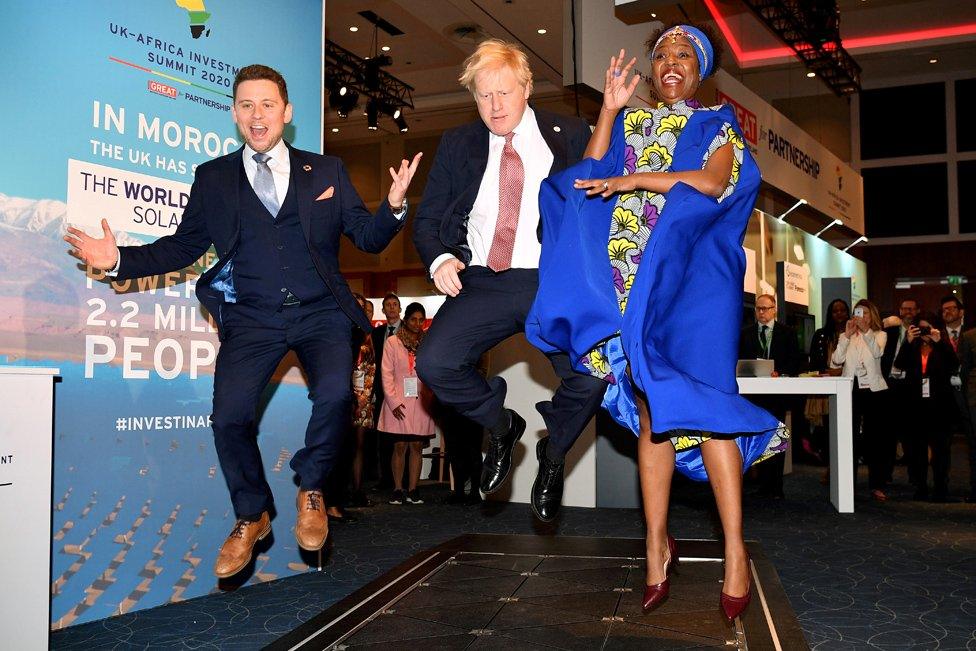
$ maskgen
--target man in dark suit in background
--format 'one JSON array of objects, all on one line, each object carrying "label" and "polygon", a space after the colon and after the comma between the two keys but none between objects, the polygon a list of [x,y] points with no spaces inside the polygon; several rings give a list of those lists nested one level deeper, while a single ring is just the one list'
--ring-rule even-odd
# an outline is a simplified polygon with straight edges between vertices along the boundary
[{"label": "man in dark suit in background", "polygon": [[[969,414],[971,428],[976,432],[976,327],[962,334],[957,354],[960,362],[960,374]],[[976,490],[972,489],[966,501],[970,503],[976,503]],[[970,439],[969,443],[971,447],[971,463],[974,455],[972,447],[976,447],[976,440]],[[976,482],[973,476],[976,472],[976,468],[971,465],[970,469],[971,477],[971,483]]]},{"label": "man in dark suit in background", "polygon": [[[382,311],[387,320],[385,326],[375,328],[371,334],[373,342],[375,357],[375,380],[373,385],[375,421],[378,425],[384,397],[382,378],[382,367],[384,347],[386,340],[395,335],[401,325],[401,304],[399,298],[395,293],[389,292],[384,297],[382,304]],[[391,440],[374,428],[372,436],[376,438],[371,447],[373,453],[367,457],[370,461],[370,466],[375,459],[379,475],[377,489],[382,490],[392,490],[394,485],[391,465],[393,450],[393,444]]]},{"label": "man in dark suit in background", "polygon": [[[769,294],[762,294],[756,297],[755,310],[756,323],[743,329],[740,336],[739,359],[769,359],[774,361],[773,378],[781,375],[794,376],[800,372],[801,356],[795,330],[776,320],[776,298]],[[760,483],[759,494],[764,497],[783,498],[784,455],[774,455],[771,459],[758,465],[757,470]],[[784,423],[789,400],[782,396],[747,396],[749,400],[767,410]]]},{"label": "man in dark suit in background", "polygon": [[[894,362],[902,346],[906,343],[908,328],[920,311],[916,299],[908,298],[902,301],[899,307],[899,323],[884,328],[887,338],[880,362],[881,372],[889,389],[883,393],[886,404],[884,411],[884,426],[889,431],[890,448],[887,452],[892,460],[888,467],[892,467],[897,455],[897,443],[901,442],[905,462],[914,457],[912,447],[915,433],[906,429],[906,424],[911,422],[909,408],[913,397],[907,384],[904,370],[898,368]],[[912,463],[907,463],[910,483],[917,483],[914,476],[915,468]]]},{"label": "man in dark suit in background", "polygon": [[[524,331],[525,319],[538,290],[538,264],[541,247],[538,194],[542,179],[579,161],[591,133],[582,119],[557,115],[527,105],[533,81],[526,54],[515,45],[492,39],[483,42],[466,61],[459,82],[473,93],[482,120],[447,131],[440,142],[415,222],[414,242],[437,288],[449,297],[440,309],[420,349],[417,370],[424,383],[431,388],[439,400],[486,428],[490,435],[480,488],[486,495],[499,490],[510,474],[513,448],[527,425],[521,416],[504,406],[506,390],[503,378],[484,379],[476,370],[480,355],[512,335]],[[561,383],[551,400],[537,404],[550,434],[536,445],[539,469],[530,500],[536,516],[546,522],[555,519],[562,496],[565,455],[599,406],[606,387],[602,381],[574,371],[566,354],[549,356]]]},{"label": "man in dark suit in background", "polygon": [[956,412],[951,420],[966,440],[969,450],[970,482],[969,499],[976,500],[976,432],[970,418],[970,409],[965,384],[967,376],[961,370],[963,351],[962,343],[966,334],[975,328],[965,317],[965,310],[962,302],[954,295],[949,294],[941,299],[941,315],[945,324],[946,338],[960,363],[960,372],[951,378]]},{"label": "man in dark suit in background", "polygon": [[353,327],[372,328],[338,270],[339,237],[344,233],[362,250],[374,253],[382,251],[403,226],[406,209],[405,195],[421,154],[390,171],[394,179],[387,199],[373,217],[354,189],[339,158],[293,149],[282,140],[283,129],[293,116],[284,78],[268,66],[253,65],[242,68],[234,80],[232,116],[246,143],[242,149],[198,166],[182,220],[175,232],[144,246],[118,248],[106,221],[102,220],[104,237],[96,239],[73,227],[65,238],[73,248],[71,252],[92,267],[107,270],[123,279],[161,274],[187,267],[214,245],[219,260],[197,280],[196,294],[218,325],[221,344],[216,361],[212,421],[216,450],[238,520],[216,559],[214,571],[219,578],[231,577],[249,564],[255,543],[269,534],[273,497],[265,476],[254,430],[257,401],[283,356],[294,349],[306,373],[313,405],[303,448],[296,452],[289,463],[300,479],[295,536],[304,550],[320,550],[329,534],[322,489],[336,459],[350,419]]}]

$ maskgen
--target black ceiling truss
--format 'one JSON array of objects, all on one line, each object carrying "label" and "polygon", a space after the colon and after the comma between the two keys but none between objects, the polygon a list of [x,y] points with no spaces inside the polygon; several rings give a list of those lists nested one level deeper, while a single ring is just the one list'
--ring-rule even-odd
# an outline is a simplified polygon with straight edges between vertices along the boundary
[{"label": "black ceiling truss", "polygon": [[816,74],[838,97],[859,93],[861,68],[842,46],[839,31],[839,13],[835,0],[743,0],[744,4],[750,8],[770,30],[792,49],[808,69]]},{"label": "black ceiling truss", "polygon": [[[385,113],[396,119],[401,131],[407,131],[401,113],[404,108],[414,109],[412,97],[414,88],[381,68],[392,64],[392,59],[385,54],[362,58],[329,40],[325,40],[325,84],[329,90],[330,104],[343,118],[357,107],[360,99],[365,99],[368,113]],[[375,118],[371,116],[370,129],[375,128]]]}]

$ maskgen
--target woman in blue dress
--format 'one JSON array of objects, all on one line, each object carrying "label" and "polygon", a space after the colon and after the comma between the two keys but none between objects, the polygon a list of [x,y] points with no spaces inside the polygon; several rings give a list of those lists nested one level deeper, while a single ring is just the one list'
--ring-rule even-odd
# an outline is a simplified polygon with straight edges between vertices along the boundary
[{"label": "woman in blue dress", "polygon": [[725,570],[719,607],[730,621],[744,610],[750,599],[749,561],[742,534],[742,474],[747,467],[785,449],[788,432],[773,416],[739,396],[735,376],[745,263],[742,242],[760,184],[759,170],[745,147],[734,113],[729,106],[704,107],[693,98],[700,82],[716,68],[714,43],[700,28],[675,24],[648,40],[648,54],[652,63],[651,85],[660,102],[655,108],[625,108],[641,78],[628,79],[636,59],[626,63],[624,50],[610,60],[600,116],[582,162],[545,181],[540,196],[543,219],[543,249],[540,264],[540,289],[526,328],[530,341],[544,351],[567,351],[579,370],[606,379],[608,386],[603,405],[615,419],[638,435],[638,464],[647,530],[647,571],[643,607],[650,611],[669,595],[669,572],[677,557],[676,544],[666,529],[671,481],[674,468],[694,479],[711,482],[724,532]]}]

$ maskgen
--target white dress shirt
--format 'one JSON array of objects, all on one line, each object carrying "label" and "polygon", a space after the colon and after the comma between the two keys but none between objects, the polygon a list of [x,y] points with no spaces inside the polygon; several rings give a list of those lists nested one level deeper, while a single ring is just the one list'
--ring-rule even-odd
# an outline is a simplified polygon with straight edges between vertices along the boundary
[{"label": "white dress shirt", "polygon": [[874,392],[888,389],[887,384],[881,373],[880,360],[886,344],[887,334],[883,331],[869,330],[863,334],[858,329],[850,339],[844,331],[840,334],[837,347],[832,356],[831,361],[835,365],[843,367],[842,376],[856,378],[857,388],[867,388]]},{"label": "white dress shirt", "polygon": [[[541,133],[533,110],[527,106],[519,123],[514,129],[513,146],[521,159],[524,171],[524,179],[518,224],[515,239],[511,267],[533,269],[538,268],[541,249],[537,231],[540,218],[539,203],[539,192],[542,181],[549,175],[554,158]],[[472,255],[470,266],[486,266],[498,218],[500,166],[506,137],[490,133],[488,162],[477,196],[470,212],[467,227],[467,243]],[[449,252],[436,257],[429,270],[432,275],[445,260],[455,257]]]}]

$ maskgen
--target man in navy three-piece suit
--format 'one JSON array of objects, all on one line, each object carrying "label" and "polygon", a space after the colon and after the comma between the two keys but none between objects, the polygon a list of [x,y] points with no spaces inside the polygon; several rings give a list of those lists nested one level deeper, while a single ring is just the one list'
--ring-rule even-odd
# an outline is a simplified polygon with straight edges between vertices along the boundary
[{"label": "man in navy three-piece suit", "polygon": [[258,399],[283,356],[294,349],[308,377],[312,413],[306,431],[305,446],[292,457],[291,467],[300,478],[295,533],[299,545],[305,550],[320,550],[329,534],[322,489],[335,462],[350,421],[352,359],[351,337],[354,326],[370,332],[370,324],[338,269],[339,238],[343,233],[365,252],[380,253],[405,224],[406,194],[421,154],[389,171],[394,179],[387,198],[374,217],[365,207],[339,159],[294,149],[282,140],[284,126],[293,118],[285,81],[277,71],[262,65],[242,67],[234,82],[233,118],[246,143],[242,149],[199,166],[182,220],[176,232],[141,247],[118,247],[105,219],[101,221],[105,237],[93,238],[78,229],[68,228],[72,253],[94,268],[107,270],[121,279],[160,274],[187,267],[214,245],[219,261],[198,279],[196,295],[217,322],[221,344],[216,361],[212,420],[216,450],[238,520],[216,559],[214,572],[220,579],[234,575],[249,564],[255,543],[270,533],[271,490],[265,479],[254,427]]}]

